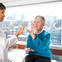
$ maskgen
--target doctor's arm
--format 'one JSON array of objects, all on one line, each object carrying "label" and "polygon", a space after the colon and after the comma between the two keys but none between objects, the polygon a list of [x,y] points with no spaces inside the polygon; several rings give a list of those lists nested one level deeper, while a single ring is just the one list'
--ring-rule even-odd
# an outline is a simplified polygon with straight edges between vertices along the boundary
[{"label": "doctor's arm", "polygon": [[17,38],[24,30],[25,25],[24,24],[23,22],[22,27],[23,28],[19,28],[21,29],[17,32],[16,33],[15,35],[8,39],[7,38],[6,44],[7,49],[8,48],[12,46],[18,41]]},{"label": "doctor's arm", "polygon": [[22,27],[18,32],[17,31],[15,35],[16,35],[17,38],[24,30],[24,28],[25,26],[23,22]]}]

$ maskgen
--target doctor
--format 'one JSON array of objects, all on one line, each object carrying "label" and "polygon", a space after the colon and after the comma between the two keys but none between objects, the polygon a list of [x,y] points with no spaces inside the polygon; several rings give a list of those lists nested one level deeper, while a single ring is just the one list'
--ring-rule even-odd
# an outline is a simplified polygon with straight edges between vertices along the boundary
[{"label": "doctor", "polygon": [[[16,33],[14,36],[9,39],[6,39],[6,36],[5,32],[1,29],[0,30],[0,62],[8,62],[8,48],[14,44],[15,44],[16,40],[17,42],[17,37],[23,32],[24,28],[24,22],[22,25],[22,28],[17,32]],[[5,16],[4,14],[5,12],[6,7],[1,3],[0,4],[0,24],[2,22]]]}]

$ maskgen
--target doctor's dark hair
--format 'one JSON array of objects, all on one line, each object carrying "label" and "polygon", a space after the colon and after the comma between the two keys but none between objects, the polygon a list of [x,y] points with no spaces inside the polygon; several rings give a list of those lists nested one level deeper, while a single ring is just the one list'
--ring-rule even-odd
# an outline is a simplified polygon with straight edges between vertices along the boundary
[{"label": "doctor's dark hair", "polygon": [[4,3],[0,3],[0,9],[4,10],[5,9],[6,9],[5,5],[2,4]]},{"label": "doctor's dark hair", "polygon": [[41,18],[39,19],[43,20],[44,24],[45,22],[45,18],[42,16],[37,16],[34,18]]}]

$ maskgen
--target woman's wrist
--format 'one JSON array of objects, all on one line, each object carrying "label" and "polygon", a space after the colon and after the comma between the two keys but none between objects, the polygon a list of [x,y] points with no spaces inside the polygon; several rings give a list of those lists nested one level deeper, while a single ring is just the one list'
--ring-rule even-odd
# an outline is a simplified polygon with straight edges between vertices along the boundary
[{"label": "woman's wrist", "polygon": [[33,41],[36,37],[34,34],[34,33],[31,34]]}]

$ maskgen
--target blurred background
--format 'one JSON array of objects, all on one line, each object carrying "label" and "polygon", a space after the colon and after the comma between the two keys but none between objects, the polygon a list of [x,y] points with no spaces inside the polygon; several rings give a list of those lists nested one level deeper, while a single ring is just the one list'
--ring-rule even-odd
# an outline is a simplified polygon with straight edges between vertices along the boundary
[{"label": "blurred background", "polygon": [[[45,21],[46,20],[44,29],[51,33],[51,36],[50,47],[52,50],[52,62],[62,62],[62,13],[61,15],[62,11],[62,1],[60,0],[0,0],[0,2],[4,4],[7,8],[5,14],[5,18],[3,23],[0,23],[0,28],[1,28],[6,32],[7,36],[7,38],[9,38],[15,34],[22,26],[22,23],[24,20],[25,24],[25,29],[23,33],[18,37],[18,41],[17,44],[27,45],[26,44],[27,37],[29,33],[27,33],[27,29],[30,29],[31,27],[31,23],[33,23],[35,16],[40,15],[45,17]],[[8,52],[10,60],[14,61],[15,62],[20,62],[15,59],[18,57],[18,59],[22,61],[26,54],[25,54],[24,50],[20,49],[10,49],[12,50],[8,50],[10,51]],[[21,53],[23,52],[24,52],[22,56]],[[11,56],[13,53],[13,57]],[[15,54],[18,53],[17,55]]]}]

